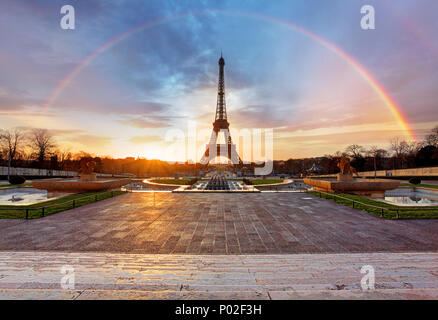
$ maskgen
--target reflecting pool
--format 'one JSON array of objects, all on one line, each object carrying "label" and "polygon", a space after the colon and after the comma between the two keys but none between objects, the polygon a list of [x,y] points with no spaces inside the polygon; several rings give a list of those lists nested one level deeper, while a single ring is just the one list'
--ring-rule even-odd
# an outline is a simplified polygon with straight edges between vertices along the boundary
[{"label": "reflecting pool", "polygon": [[46,201],[58,198],[67,194],[63,193],[64,194],[56,193],[50,193],[45,190],[41,190],[33,188],[24,187],[20,188],[12,188],[0,189],[0,206],[11,205],[18,205],[16,206],[28,205]]},{"label": "reflecting pool", "polygon": [[389,203],[396,205],[403,206],[438,206],[438,192],[431,191],[418,189],[414,191],[409,189],[405,190],[403,189],[398,189],[391,191],[387,191],[383,201]]}]

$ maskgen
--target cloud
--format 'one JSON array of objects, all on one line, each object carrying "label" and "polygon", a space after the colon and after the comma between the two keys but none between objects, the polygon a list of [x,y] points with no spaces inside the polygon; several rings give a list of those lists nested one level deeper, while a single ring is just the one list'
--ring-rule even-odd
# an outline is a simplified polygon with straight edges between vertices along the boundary
[{"label": "cloud", "polygon": [[90,134],[81,134],[77,135],[71,136],[67,139],[63,139],[71,143],[78,143],[83,145],[91,150],[93,150],[93,148],[98,148],[106,145],[112,142],[115,138],[108,137],[104,137]]},{"label": "cloud", "polygon": [[[438,117],[436,84],[438,80],[436,53],[437,41],[430,32],[429,48],[425,48],[418,37],[406,30],[400,20],[407,18],[414,25],[420,23],[422,33],[427,34],[438,25],[432,14],[438,5],[419,0],[422,5],[402,4],[396,8],[400,19],[394,19],[394,12],[380,4],[378,10],[386,14],[379,33],[364,33],[358,28],[349,28],[357,19],[357,4],[334,0],[334,4],[317,4],[323,8],[315,17],[315,4],[310,1],[289,2],[280,4],[253,1],[243,4],[236,1],[207,1],[195,2],[187,0],[152,1],[133,0],[129,6],[122,1],[91,0],[87,1],[73,1],[80,23],[74,33],[59,29],[59,3],[43,1],[2,0],[0,4],[0,37],[7,45],[2,48],[0,63],[0,113],[3,126],[34,125],[61,128],[55,133],[61,139],[98,146],[111,142],[113,138],[100,137],[95,130],[124,124],[123,132],[117,132],[120,141],[147,142],[156,138],[144,137],[134,129],[158,129],[176,125],[184,117],[197,120],[211,129],[214,113],[219,53],[223,49],[226,62],[225,74],[228,114],[232,128],[272,128],[283,134],[307,135],[308,131],[324,128],[329,132],[341,127],[374,124],[376,131],[370,140],[386,133],[377,126],[398,128],[395,118],[372,89],[349,64],[316,41],[278,24],[241,16],[239,11],[250,11],[291,21],[339,45],[356,59],[379,81],[398,103],[411,123],[432,122]],[[163,18],[217,7],[233,14],[210,13],[173,18],[135,32],[114,43],[86,64],[67,85],[44,114],[39,114],[43,105],[66,76],[97,49],[112,39],[142,24]],[[314,145],[314,154],[320,153],[320,148],[329,143],[325,136],[314,137],[310,135],[304,138],[296,138],[294,143]],[[78,121],[89,116],[96,119],[96,127]],[[339,143],[343,143],[343,136],[329,136]],[[50,116],[50,119],[34,118],[39,115]],[[356,138],[364,142],[365,134]],[[79,129],[69,131],[71,125]],[[327,29],[327,20],[333,26]],[[283,150],[289,150],[286,143]]]},{"label": "cloud", "polygon": [[135,144],[145,144],[157,142],[164,142],[163,137],[159,136],[135,136],[128,140],[132,143]]},{"label": "cloud", "polygon": [[233,111],[232,115],[233,123],[237,124],[241,127],[248,128],[274,128],[283,126],[287,125],[291,121],[284,114],[282,110],[273,106],[250,105],[243,108]]},{"label": "cloud", "polygon": [[56,136],[75,136],[84,134],[87,131],[80,129],[51,129],[50,132],[51,133]]},{"label": "cloud", "polygon": [[313,156],[321,156],[325,154],[332,154],[339,150],[343,151],[348,145],[357,144],[367,147],[373,145],[377,145],[383,148],[388,148],[390,139],[394,137],[404,137],[404,132],[401,130],[389,130],[349,131],[347,130],[343,132],[320,134],[313,135],[304,133],[299,136],[282,137],[274,136],[274,157],[277,159],[297,158]]},{"label": "cloud", "polygon": [[[145,101],[132,101],[126,100],[107,105],[104,107],[107,112],[117,114],[147,114],[166,113],[171,106],[170,104],[157,102]],[[102,110],[102,107],[97,107],[96,111]]]},{"label": "cloud", "polygon": [[39,108],[43,104],[43,100],[30,97],[24,94],[20,95],[16,94],[11,94],[3,88],[0,88],[4,91],[0,95],[0,111],[24,111],[32,109]]},{"label": "cloud", "polygon": [[403,130],[371,130],[369,131],[347,131],[314,135],[310,134],[306,135],[305,132],[303,135],[280,138],[275,138],[279,140],[277,141],[282,141],[290,143],[308,143],[312,140],[319,143],[337,143],[341,142],[346,144],[351,143],[363,144],[370,144],[374,140],[380,140],[389,141],[392,137],[399,136],[403,136],[404,134]]},{"label": "cloud", "polygon": [[168,127],[170,124],[170,119],[169,117],[159,116],[152,116],[148,117],[144,116],[138,116],[140,117],[128,118],[130,119],[119,120],[119,122],[125,125],[141,129],[152,128],[159,128]]}]

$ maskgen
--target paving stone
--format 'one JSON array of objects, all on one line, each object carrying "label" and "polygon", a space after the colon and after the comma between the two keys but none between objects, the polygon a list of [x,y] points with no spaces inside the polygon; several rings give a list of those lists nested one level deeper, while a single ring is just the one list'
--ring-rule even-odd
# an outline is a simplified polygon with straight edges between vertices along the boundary
[{"label": "paving stone", "polygon": [[222,194],[188,194],[156,193],[154,202],[152,193],[130,193],[39,219],[30,220],[0,219],[0,250],[34,250],[85,251],[153,253],[219,254],[296,253],[412,252],[438,250],[438,220],[410,220],[390,221],[381,219],[360,211],[317,198],[306,201],[300,193]]},{"label": "paving stone", "polygon": [[[215,299],[428,299],[438,299],[438,253],[370,253],[348,254],[304,254],[226,255],[128,254],[89,252],[48,252],[30,251],[26,252],[4,251],[0,253],[0,299]],[[375,267],[375,290],[361,290],[361,277],[360,268],[364,263]],[[61,279],[64,275],[60,271],[63,265],[73,266],[75,274],[75,287],[67,290],[61,289]]]}]

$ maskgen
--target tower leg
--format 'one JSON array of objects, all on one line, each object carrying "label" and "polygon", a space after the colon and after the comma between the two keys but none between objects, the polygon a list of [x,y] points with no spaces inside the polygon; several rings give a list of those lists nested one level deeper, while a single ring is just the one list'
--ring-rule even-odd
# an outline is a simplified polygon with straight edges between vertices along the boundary
[{"label": "tower leg", "polygon": [[215,130],[213,130],[209,143],[206,147],[206,150],[200,162],[201,164],[205,165],[209,163],[210,161],[218,156],[224,156],[228,158],[234,166],[243,164],[239,156],[236,147],[232,142],[229,130],[224,130],[226,144],[217,144],[217,138],[218,132]]},{"label": "tower leg", "polygon": [[216,148],[217,142],[217,133],[213,130],[211,135],[210,140],[206,148],[206,150],[200,162],[200,163],[204,165],[208,164],[211,160],[217,156]]}]

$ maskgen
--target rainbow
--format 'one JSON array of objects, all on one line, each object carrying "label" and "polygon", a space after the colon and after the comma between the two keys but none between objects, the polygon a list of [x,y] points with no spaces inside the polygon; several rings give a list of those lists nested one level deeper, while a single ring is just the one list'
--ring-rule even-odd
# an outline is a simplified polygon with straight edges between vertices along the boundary
[{"label": "rainbow", "polygon": [[82,69],[84,68],[96,57],[124,39],[142,30],[172,21],[194,15],[200,15],[209,13],[235,15],[253,18],[281,25],[293,31],[309,37],[329,50],[341,58],[347,63],[366,81],[382,100],[388,108],[407,137],[411,140],[416,140],[414,132],[405,116],[400,108],[385,89],[362,65],[346,52],[328,40],[304,28],[287,21],[264,15],[254,13],[237,11],[213,10],[205,10],[203,11],[196,11],[172,16],[150,21],[135,27],[114,37],[98,48],[89,55],[67,74],[65,78],[61,80],[43,106],[43,112],[48,109],[62,92]]}]

